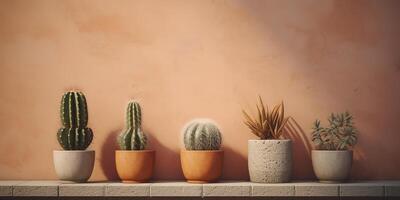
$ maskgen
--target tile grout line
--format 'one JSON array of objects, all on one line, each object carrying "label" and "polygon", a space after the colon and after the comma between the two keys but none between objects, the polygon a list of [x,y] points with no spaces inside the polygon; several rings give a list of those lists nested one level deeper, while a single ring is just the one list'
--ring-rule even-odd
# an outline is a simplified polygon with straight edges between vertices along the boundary
[{"label": "tile grout line", "polygon": [[149,195],[148,195],[150,199],[152,196],[152,187],[153,183],[150,183],[149,186]]},{"label": "tile grout line", "polygon": [[385,200],[386,198],[386,184],[383,184],[383,196]]},{"label": "tile grout line", "polygon": [[253,197],[253,184],[250,183],[250,196]]},{"label": "tile grout line", "polygon": [[296,190],[297,192],[296,188],[298,188],[294,185],[293,187],[294,191],[293,197],[296,197],[297,193]]}]

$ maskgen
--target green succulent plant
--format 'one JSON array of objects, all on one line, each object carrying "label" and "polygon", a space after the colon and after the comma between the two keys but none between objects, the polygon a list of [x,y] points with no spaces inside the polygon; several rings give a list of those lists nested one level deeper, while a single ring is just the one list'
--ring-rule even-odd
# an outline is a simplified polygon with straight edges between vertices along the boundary
[{"label": "green succulent plant", "polygon": [[60,112],[61,120],[63,127],[58,130],[57,137],[58,141],[61,146],[64,150],[85,150],[89,146],[93,139],[93,133],[91,129],[87,127],[88,119],[88,110],[85,95],[81,92],[73,91],[69,91],[64,94],[61,101]]},{"label": "green succulent plant", "polygon": [[328,117],[329,126],[325,128],[321,126],[320,120],[316,120],[313,125],[312,140],[318,149],[323,150],[346,150],[353,146],[357,143],[358,130],[354,127],[353,116],[347,111],[343,113],[336,113],[338,114],[333,113]]},{"label": "green succulent plant", "polygon": [[141,126],[141,121],[142,117],[140,104],[134,101],[130,101],[127,107],[126,114],[126,126],[122,133],[119,135],[117,140],[121,150],[142,150],[146,148],[147,142],[147,138],[145,134],[143,132]]},{"label": "green succulent plant", "polygon": [[221,134],[216,124],[212,120],[206,119],[195,119],[187,124],[184,128],[183,133],[183,139],[184,145],[186,150],[219,150],[221,145],[222,139]]}]

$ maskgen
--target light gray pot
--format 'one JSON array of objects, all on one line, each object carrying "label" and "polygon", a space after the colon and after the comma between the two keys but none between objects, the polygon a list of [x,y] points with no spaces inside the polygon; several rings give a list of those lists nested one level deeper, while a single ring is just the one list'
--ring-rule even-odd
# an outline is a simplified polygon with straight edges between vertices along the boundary
[{"label": "light gray pot", "polygon": [[79,182],[86,182],[90,177],[92,173],[94,165],[95,155],[95,151],[91,150],[53,150],[53,158],[55,170],[57,175],[60,180]]},{"label": "light gray pot", "polygon": [[326,150],[312,150],[312,163],[315,175],[319,180],[321,182],[341,182],[348,179],[351,170],[353,154],[351,150],[332,150],[334,151]]},{"label": "light gray pot", "polygon": [[268,183],[278,183],[289,182],[290,180],[292,168],[292,144],[291,140],[248,140],[248,165],[250,177],[251,182]]}]

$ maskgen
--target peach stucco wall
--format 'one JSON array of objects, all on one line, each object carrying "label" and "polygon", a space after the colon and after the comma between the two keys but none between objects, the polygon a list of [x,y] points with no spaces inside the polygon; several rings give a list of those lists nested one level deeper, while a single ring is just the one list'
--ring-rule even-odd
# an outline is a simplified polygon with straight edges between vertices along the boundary
[{"label": "peach stucco wall", "polygon": [[86,94],[89,108],[89,125],[96,135],[90,148],[96,150],[96,163],[92,180],[116,179],[113,156],[116,136],[124,126],[124,112],[127,101],[132,98],[141,102],[144,114],[144,129],[150,139],[150,148],[157,150],[155,179],[182,179],[179,160],[180,130],[184,123],[194,117],[208,117],[217,121],[224,135],[223,147],[226,153],[223,175],[224,179],[247,179],[247,140],[255,138],[242,123],[241,108],[252,109],[259,93],[269,105],[284,100],[287,112],[296,120],[290,122],[286,135],[294,140],[294,179],[313,178],[309,154],[311,145],[308,141],[313,120],[317,118],[325,119],[329,113],[347,110],[354,114],[360,133],[359,143],[355,149],[355,159],[352,176],[358,179],[379,179],[400,178],[400,5],[400,1],[316,0],[291,1],[235,0],[118,0],[114,1],[50,0],[0,0],[0,179],[56,179],[52,159],[52,150],[61,148],[55,138],[59,126],[59,105],[61,94],[69,89],[80,89]]}]

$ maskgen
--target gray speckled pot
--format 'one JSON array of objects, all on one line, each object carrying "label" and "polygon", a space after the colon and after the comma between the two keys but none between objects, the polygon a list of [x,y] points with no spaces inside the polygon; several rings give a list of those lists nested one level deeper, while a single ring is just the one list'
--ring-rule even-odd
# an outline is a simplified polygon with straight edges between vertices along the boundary
[{"label": "gray speckled pot", "polygon": [[56,173],[60,180],[79,182],[86,182],[90,177],[92,173],[94,165],[95,155],[95,151],[91,150],[53,150],[53,157],[54,165]]},{"label": "gray speckled pot", "polygon": [[292,144],[291,140],[248,140],[248,163],[250,178],[251,182],[268,183],[278,183],[289,182],[290,180],[292,168]]},{"label": "gray speckled pot", "polygon": [[352,164],[352,159],[353,155],[351,150],[332,150],[334,151],[326,150],[312,150],[312,163],[315,175],[316,175],[320,182],[341,182],[348,179],[351,170]]}]

